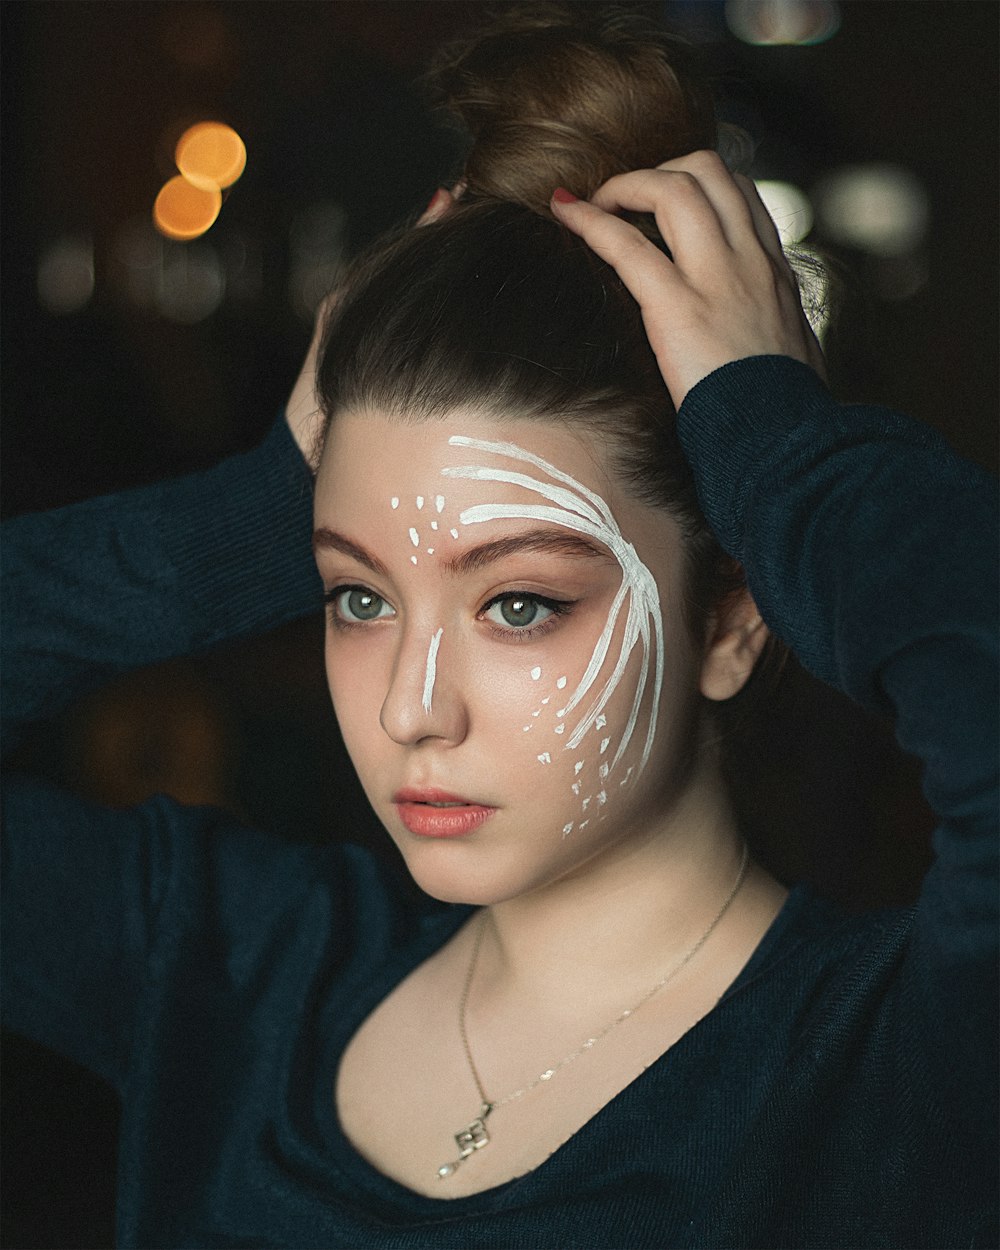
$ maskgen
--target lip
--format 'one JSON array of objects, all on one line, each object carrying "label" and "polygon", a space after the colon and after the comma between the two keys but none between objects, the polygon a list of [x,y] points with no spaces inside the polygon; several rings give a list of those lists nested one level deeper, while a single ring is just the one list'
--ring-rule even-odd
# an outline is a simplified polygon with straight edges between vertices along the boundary
[{"label": "lip", "polygon": [[[435,789],[404,788],[397,792],[393,800],[401,821],[410,832],[418,836],[434,838],[448,838],[465,836],[486,822],[497,808],[469,801],[465,797]],[[429,806],[442,803],[454,805],[446,808]]]}]

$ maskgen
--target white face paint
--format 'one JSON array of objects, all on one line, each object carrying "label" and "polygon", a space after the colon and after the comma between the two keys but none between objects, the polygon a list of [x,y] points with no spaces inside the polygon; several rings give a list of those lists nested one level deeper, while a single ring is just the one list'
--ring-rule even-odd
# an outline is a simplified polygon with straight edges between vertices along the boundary
[{"label": "white face paint", "polygon": [[482,504],[465,509],[458,518],[463,526],[509,519],[542,521],[564,526],[597,540],[613,554],[622,569],[622,582],[584,674],[561,713],[569,714],[588,696],[606,660],[619,617],[624,607],[626,614],[622,644],[612,672],[575,725],[564,746],[568,750],[577,748],[601,716],[621,681],[634,648],[641,647],[641,669],[629,717],[610,768],[613,773],[630,742],[648,684],[651,653],[653,661],[653,687],[649,725],[638,770],[642,771],[652,750],[664,669],[663,624],[656,581],[633,547],[623,537],[608,505],[599,495],[546,461],[512,443],[490,441],[455,435],[448,440],[451,446],[468,448],[499,460],[518,461],[541,471],[542,477],[489,465],[445,467],[441,476],[516,485],[548,501],[544,504]]},{"label": "white face paint", "polygon": [[422,699],[422,707],[424,712],[429,715],[433,710],[433,692],[436,679],[437,667],[437,657],[444,628],[439,628],[431,638],[426,659],[425,674]]}]

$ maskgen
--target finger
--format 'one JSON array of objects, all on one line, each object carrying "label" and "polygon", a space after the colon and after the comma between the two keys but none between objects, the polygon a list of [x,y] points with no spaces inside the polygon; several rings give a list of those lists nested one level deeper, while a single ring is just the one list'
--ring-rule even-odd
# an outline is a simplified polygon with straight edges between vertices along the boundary
[{"label": "finger", "polygon": [[609,214],[617,214],[623,211],[653,214],[659,233],[670,249],[675,261],[683,267],[690,265],[698,254],[716,251],[728,242],[718,215],[694,176],[685,171],[665,171],[654,169],[636,171],[614,177],[604,184],[591,199],[591,204]]},{"label": "finger", "polygon": [[450,210],[454,203],[453,193],[444,188],[437,188],[427,207],[417,220],[415,226],[419,228],[438,220]]},{"label": "finger", "polygon": [[[711,254],[716,243],[724,242],[730,249],[744,251],[749,247],[762,247],[767,252],[771,243],[762,238],[754,215],[755,207],[716,152],[697,152],[662,164],[654,170],[636,172],[611,178],[595,195],[592,202],[608,211],[627,210],[652,213],[663,236],[681,264],[689,268],[695,261]],[[759,209],[765,214],[759,227],[772,229],[762,204]]]},{"label": "finger", "polygon": [[644,291],[648,299],[651,278],[655,278],[655,285],[670,285],[681,280],[674,266],[661,250],[632,225],[585,200],[551,198],[552,212],[560,221],[585,241],[592,251],[613,268],[641,307]]},{"label": "finger", "polygon": [[753,181],[745,176],[736,174],[734,180],[748,206],[758,238],[772,257],[779,262],[786,260],[779,233],[774,221],[762,200]]}]

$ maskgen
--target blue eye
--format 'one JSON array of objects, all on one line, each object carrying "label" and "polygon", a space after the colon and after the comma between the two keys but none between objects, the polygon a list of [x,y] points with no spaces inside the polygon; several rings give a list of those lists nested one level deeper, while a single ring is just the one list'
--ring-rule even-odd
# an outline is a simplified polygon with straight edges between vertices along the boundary
[{"label": "blue eye", "polygon": [[558,613],[566,610],[567,605],[525,593],[512,592],[499,596],[490,602],[483,611],[484,618],[511,631],[524,631],[532,627],[538,627]]},{"label": "blue eye", "polygon": [[386,601],[370,589],[356,586],[337,588],[328,595],[328,600],[333,602],[337,614],[341,620],[350,623],[363,623],[394,616],[394,610]]}]

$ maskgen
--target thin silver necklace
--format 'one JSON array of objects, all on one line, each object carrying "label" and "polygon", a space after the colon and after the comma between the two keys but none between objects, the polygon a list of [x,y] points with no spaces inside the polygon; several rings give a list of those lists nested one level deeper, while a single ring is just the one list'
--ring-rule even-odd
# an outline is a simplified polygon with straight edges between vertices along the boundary
[{"label": "thin silver necklace", "polygon": [[525,1085],[498,1099],[490,1100],[486,1094],[472,1054],[467,1034],[466,1019],[467,1004],[485,931],[488,912],[484,909],[477,931],[459,1002],[459,1031],[467,1063],[474,1080],[481,1102],[479,1116],[453,1136],[460,1152],[458,1158],[439,1167],[437,1173],[438,1179],[446,1179],[456,1172],[461,1163],[490,1142],[485,1120],[492,1112],[518,1099],[551,1080],[560,1070],[592,1048],[612,1031],[641,1008],[671,981],[699,951],[728,911],[745,880],[749,865],[749,847],[744,843],[742,858],[736,881],[719,911],[698,940],[675,965],[632,1006],[623,1011],[605,1027],[585,1040],[579,1046]]}]

